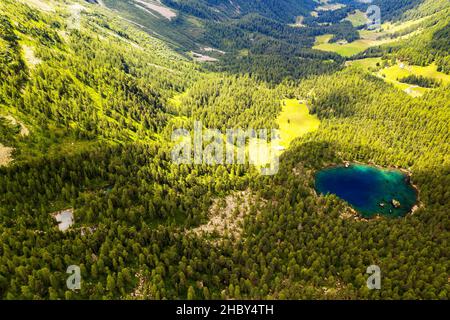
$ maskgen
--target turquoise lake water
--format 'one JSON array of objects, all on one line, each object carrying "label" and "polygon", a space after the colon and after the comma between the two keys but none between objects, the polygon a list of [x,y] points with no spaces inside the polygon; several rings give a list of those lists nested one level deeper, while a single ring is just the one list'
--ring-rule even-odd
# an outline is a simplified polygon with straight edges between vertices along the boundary
[{"label": "turquoise lake water", "polygon": [[382,169],[372,166],[356,164],[352,164],[347,168],[344,166],[337,166],[324,169],[318,172],[315,179],[316,190],[322,194],[333,194],[346,201],[365,218],[370,218],[377,214],[392,217],[400,217],[405,215],[411,211],[417,201],[417,193],[409,181],[409,176],[398,170]]}]

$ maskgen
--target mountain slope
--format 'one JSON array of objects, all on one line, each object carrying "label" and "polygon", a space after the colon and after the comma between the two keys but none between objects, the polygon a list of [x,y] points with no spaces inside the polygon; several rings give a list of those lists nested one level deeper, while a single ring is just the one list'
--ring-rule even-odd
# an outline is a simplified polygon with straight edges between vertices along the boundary
[{"label": "mountain slope", "polygon": [[[180,51],[194,56],[204,56],[206,61],[214,61],[206,65],[216,71],[227,71],[233,73],[246,72],[267,81],[277,83],[281,82],[284,76],[277,76],[278,70],[284,69],[287,76],[294,78],[323,73],[327,69],[336,71],[343,62],[337,55],[311,50],[315,35],[326,33],[338,33],[352,40],[357,34],[351,24],[345,22],[325,28],[316,26],[311,28],[300,28],[292,25],[297,15],[308,15],[316,4],[310,1],[305,2],[291,1],[259,1],[255,2],[241,1],[167,1],[162,3],[178,14],[175,18],[165,19],[151,11],[145,5],[162,5],[153,1],[105,0],[105,4],[112,9],[116,10],[128,20],[143,26],[143,30],[173,44]],[[327,65],[322,64],[324,60],[330,61]],[[243,68],[236,68],[239,64]]]},{"label": "mountain slope", "polygon": [[418,14],[423,15],[432,15],[428,22],[424,27],[425,30],[408,41],[402,41],[396,49],[397,55],[400,59],[408,61],[413,64],[420,65],[428,65],[435,61],[438,66],[439,70],[450,74],[450,50],[448,36],[450,25],[450,2],[446,1],[427,1],[414,12],[408,12],[404,15],[417,17]]},{"label": "mountain slope", "polygon": [[293,23],[298,15],[307,15],[315,8],[315,2],[312,0],[299,1],[293,0],[261,0],[253,1],[237,0],[233,1],[225,0],[163,0],[164,3],[187,14],[191,14],[200,18],[209,19],[238,18],[250,13],[256,13],[262,16],[282,22]]},{"label": "mountain slope", "polygon": [[[328,26],[288,26],[279,16],[266,17],[263,9],[273,1],[254,2],[261,7],[237,18],[228,13],[217,22],[180,14],[170,19],[147,6],[153,21],[144,27],[131,20],[136,2],[118,1],[117,12],[108,7],[108,1],[56,0],[0,1],[0,149],[8,163],[0,163],[0,299],[415,299],[449,299],[450,239],[448,212],[450,205],[450,89],[442,83],[415,99],[364,68],[343,67],[344,59],[334,54],[310,49],[315,36],[325,33],[343,34],[341,21]],[[265,177],[251,164],[201,165],[173,162],[174,129],[193,130],[195,121],[201,121],[204,127],[224,131],[230,128],[275,129],[286,98],[295,100],[317,119],[318,129],[297,137],[281,155],[278,174]],[[349,161],[361,162],[391,168],[401,168],[418,191],[417,210],[401,218],[381,217],[369,220],[361,219],[347,203],[336,196],[318,194],[314,188],[316,171]],[[423,31],[397,47],[387,45],[371,52],[378,56],[374,68],[382,69],[403,55],[436,59],[448,56],[446,37],[449,28],[437,6],[429,4],[403,13],[409,17],[434,14],[441,19],[418,22]],[[195,43],[208,37],[208,41],[228,49],[223,62],[205,65],[190,57],[179,40]],[[367,289],[367,266],[375,264],[382,269],[382,290]],[[66,286],[68,266],[80,266],[82,289],[72,290]],[[56,218],[60,213],[73,214],[73,224],[63,231]],[[198,28],[182,32],[177,23],[188,23]],[[180,39],[164,40],[173,26]],[[219,6],[229,6],[223,1],[194,1]],[[215,33],[192,35],[201,28]]]},{"label": "mountain slope", "polygon": [[[14,144],[21,146],[14,157],[18,160],[31,156],[36,152],[57,152],[59,144],[63,149],[79,137],[84,137],[86,146],[99,139],[114,139],[124,142],[152,138],[167,120],[164,102],[176,91],[182,91],[191,78],[195,78],[197,67],[174,52],[162,42],[145,34],[117,19],[92,10],[86,3],[83,7],[76,3],[65,5],[53,1],[57,13],[50,14],[10,0],[2,2],[1,33],[2,62],[8,67],[2,69],[2,90],[0,94],[0,103],[3,115],[11,114],[37,130],[26,139],[17,138]],[[80,20],[74,26],[73,19]]]}]

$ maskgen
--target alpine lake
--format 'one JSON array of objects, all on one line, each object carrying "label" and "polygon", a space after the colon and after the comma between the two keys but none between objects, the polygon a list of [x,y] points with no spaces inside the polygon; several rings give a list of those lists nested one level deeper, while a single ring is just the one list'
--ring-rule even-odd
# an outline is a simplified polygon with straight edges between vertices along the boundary
[{"label": "alpine lake", "polygon": [[409,175],[397,169],[386,169],[368,165],[347,163],[344,165],[339,165],[323,169],[317,172],[315,178],[315,183],[316,191],[324,195],[329,194],[333,194],[349,203],[363,218],[372,218],[377,215],[389,217],[402,217],[411,212],[418,200],[417,190],[411,184]]}]

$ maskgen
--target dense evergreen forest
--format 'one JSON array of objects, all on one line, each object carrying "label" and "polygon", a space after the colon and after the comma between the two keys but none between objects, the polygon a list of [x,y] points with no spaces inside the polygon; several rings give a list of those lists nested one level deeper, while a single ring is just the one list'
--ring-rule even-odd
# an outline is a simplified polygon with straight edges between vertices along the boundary
[{"label": "dense evergreen forest", "polygon": [[[0,299],[449,299],[450,237],[450,86],[427,77],[409,76],[398,81],[427,88],[423,96],[415,98],[363,68],[346,65],[345,61],[378,56],[378,68],[402,61],[425,66],[435,62],[443,73],[450,73],[448,7],[438,7],[438,1],[380,0],[373,1],[389,9],[387,18],[395,20],[413,16],[438,17],[423,22],[423,31],[408,39],[372,48],[351,58],[312,49],[316,36],[327,34],[351,42],[360,38],[356,28],[338,16],[360,7],[361,3],[345,0],[348,7],[321,26],[320,17],[311,17],[304,28],[288,26],[298,15],[308,15],[317,5],[312,1],[278,1],[162,0],[180,15],[175,19],[199,19],[206,30],[197,36],[204,44],[226,51],[217,63],[198,64],[174,44],[119,16],[113,10],[85,1],[35,1],[1,0],[0,11],[0,154],[12,150],[9,161],[0,162]],[[255,167],[245,164],[209,165],[175,164],[171,157],[173,128],[192,129],[194,121],[202,121],[204,128],[217,128],[223,132],[228,128],[280,128],[277,120],[286,98],[302,100],[320,120],[320,128],[296,139],[281,155],[279,174],[264,177]],[[314,188],[315,171],[346,160],[407,169],[419,193],[418,209],[402,218],[359,219],[346,202],[333,195],[318,195]],[[382,290],[368,290],[366,268],[374,263],[382,269]],[[67,289],[67,266],[80,265],[82,280],[81,290]],[[63,233],[53,215],[62,210],[73,210],[74,224]],[[211,216],[224,226],[210,232]]]}]

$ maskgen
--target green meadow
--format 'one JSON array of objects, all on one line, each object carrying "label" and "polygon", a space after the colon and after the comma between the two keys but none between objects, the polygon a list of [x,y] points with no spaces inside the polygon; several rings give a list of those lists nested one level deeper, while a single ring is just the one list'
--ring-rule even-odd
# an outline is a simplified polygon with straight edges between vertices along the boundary
[{"label": "green meadow", "polygon": [[365,13],[359,10],[357,10],[353,13],[348,15],[347,18],[344,19],[344,21],[350,21],[354,27],[358,27],[363,25],[367,23],[367,18]]},{"label": "green meadow", "polygon": [[316,37],[316,41],[313,48],[319,50],[325,51],[334,52],[344,57],[350,57],[364,51],[368,48],[377,44],[377,40],[360,39],[353,42],[349,43],[342,44],[337,42],[335,43],[328,42],[332,39],[333,35],[327,34],[320,36]]},{"label": "green meadow", "polygon": [[365,70],[370,71],[375,69],[379,69],[382,65],[383,61],[380,57],[376,57],[374,58],[368,58],[355,60],[349,61],[346,62],[346,66],[352,66],[364,69]]},{"label": "green meadow", "polygon": [[446,73],[439,72],[436,64],[432,64],[428,66],[418,66],[404,65],[398,64],[384,69],[379,72],[379,76],[380,75],[389,80],[398,81],[398,80],[411,75],[421,76],[434,79],[440,81],[445,85],[450,84],[450,75],[444,74]]},{"label": "green meadow", "polygon": [[318,129],[320,124],[320,121],[316,115],[311,115],[306,104],[295,99],[284,99],[282,102],[282,111],[277,119],[277,123],[279,126],[281,140],[280,145],[285,148],[288,148],[291,142],[296,138]]},{"label": "green meadow", "polygon": [[354,67],[361,68],[367,71],[372,72],[377,76],[413,97],[419,97],[428,91],[434,90],[430,88],[426,88],[401,82],[400,80],[411,75],[420,76],[433,79],[441,82],[444,86],[450,84],[450,75],[440,72],[436,64],[432,64],[428,66],[418,66],[403,64],[401,63],[383,68],[383,60],[380,58],[368,58],[350,61],[347,61],[346,66],[349,67]]},{"label": "green meadow", "polygon": [[437,65],[433,64],[424,67],[422,66],[414,66],[399,64],[382,69],[376,74],[387,82],[392,83],[396,87],[404,91],[414,97],[422,96],[426,92],[433,89],[418,87],[420,86],[413,86],[409,84],[400,82],[401,79],[411,75],[422,76],[427,78],[431,78],[442,82],[443,85],[447,85],[450,84],[450,75],[448,75],[438,71]]},{"label": "green meadow", "polygon": [[[419,25],[431,16],[420,18],[421,19],[405,21],[400,23],[393,23],[387,22],[382,24],[380,30],[360,30],[359,33],[361,38],[350,43],[340,42],[330,43],[330,41],[334,35],[328,34],[317,36],[313,49],[331,52],[334,52],[344,57],[350,57],[360,53],[371,47],[379,46],[385,44],[395,42],[399,40],[406,39],[420,32],[421,32]],[[349,15],[346,19],[356,26],[363,24],[364,12],[356,12],[356,13]],[[395,37],[396,33],[400,33],[405,30],[405,34]]]}]

